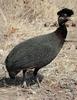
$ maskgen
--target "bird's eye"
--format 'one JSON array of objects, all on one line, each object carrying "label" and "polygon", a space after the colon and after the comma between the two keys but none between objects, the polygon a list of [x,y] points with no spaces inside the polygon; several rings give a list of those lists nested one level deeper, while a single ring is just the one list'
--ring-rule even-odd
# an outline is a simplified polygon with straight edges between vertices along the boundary
[{"label": "bird's eye", "polygon": [[64,14],[65,17],[67,17],[67,14]]}]

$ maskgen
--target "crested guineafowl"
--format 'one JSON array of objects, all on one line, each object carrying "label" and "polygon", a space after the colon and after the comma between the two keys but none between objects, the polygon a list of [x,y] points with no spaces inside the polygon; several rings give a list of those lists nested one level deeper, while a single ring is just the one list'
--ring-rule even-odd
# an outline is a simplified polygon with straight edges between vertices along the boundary
[{"label": "crested guineafowl", "polygon": [[57,55],[61,49],[65,41],[67,34],[67,29],[65,23],[69,20],[69,16],[70,17],[74,14],[72,10],[67,8],[65,8],[57,12],[58,17],[58,21],[59,27],[53,32],[48,34],[35,37],[27,40],[19,44],[10,52],[5,61],[7,71],[8,71],[10,78],[15,79],[15,77],[22,69],[23,73],[23,79],[25,79],[25,73],[27,70],[28,69],[34,69],[33,75],[36,80],[36,82],[38,82],[37,79],[37,74],[38,70],[50,63]]}]

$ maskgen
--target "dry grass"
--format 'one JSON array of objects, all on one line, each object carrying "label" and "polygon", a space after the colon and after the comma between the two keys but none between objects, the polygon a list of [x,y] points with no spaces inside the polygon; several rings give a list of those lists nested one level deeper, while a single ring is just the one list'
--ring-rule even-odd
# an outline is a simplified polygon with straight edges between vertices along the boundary
[{"label": "dry grass", "polygon": [[[77,0],[32,0],[0,0],[0,100],[5,100],[3,99],[10,100],[55,100],[77,100],[77,42],[75,42],[77,39],[77,33],[76,35],[77,29],[76,25],[77,23]],[[41,84],[41,88],[39,88],[35,85],[37,84],[32,85],[31,88],[25,88],[27,89],[21,88],[22,78],[21,72],[17,80],[16,86],[11,80],[10,80],[7,73],[5,73],[6,71],[4,63],[6,57],[11,49],[17,44],[25,40],[38,35],[46,34],[55,30],[57,27],[53,25],[57,22],[57,16],[56,14],[58,10],[63,8],[64,7],[72,8],[74,10],[75,14],[72,19],[73,19],[73,22],[68,23],[68,33],[67,40],[69,40],[72,42],[65,42],[65,43],[61,51],[54,61],[43,69],[41,69],[39,73],[45,77],[42,77],[41,80],[42,78]],[[40,74],[39,77],[40,78]]]}]

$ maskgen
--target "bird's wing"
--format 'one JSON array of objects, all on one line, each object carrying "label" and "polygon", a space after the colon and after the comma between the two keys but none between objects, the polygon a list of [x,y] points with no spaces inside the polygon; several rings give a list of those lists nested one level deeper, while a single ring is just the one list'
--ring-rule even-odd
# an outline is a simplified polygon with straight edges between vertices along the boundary
[{"label": "bird's wing", "polygon": [[13,60],[14,67],[15,66],[28,66],[31,65],[29,66],[33,65],[37,65],[38,63],[42,63],[43,62],[44,63],[49,57],[49,55],[50,57],[52,52],[53,52],[52,48],[48,45],[43,44],[41,45],[35,45],[37,46],[33,45],[30,47],[25,49],[25,48],[18,51],[15,55],[12,60]]}]

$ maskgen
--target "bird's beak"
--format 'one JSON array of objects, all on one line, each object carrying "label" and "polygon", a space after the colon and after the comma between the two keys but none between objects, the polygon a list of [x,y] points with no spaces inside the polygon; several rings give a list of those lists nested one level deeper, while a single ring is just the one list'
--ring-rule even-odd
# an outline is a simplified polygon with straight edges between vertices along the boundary
[{"label": "bird's beak", "polygon": [[[76,27],[76,25],[73,21],[75,20],[75,17],[69,17],[67,18],[68,22],[67,23],[72,23],[70,24],[72,27]],[[68,28],[69,26],[70,25],[66,24],[67,26]]]},{"label": "bird's beak", "polygon": [[75,17],[73,16],[69,17],[67,17],[68,21],[72,21],[75,20]]},{"label": "bird's beak", "polygon": [[67,17],[68,22],[69,21],[73,21],[72,20],[70,17]]}]

